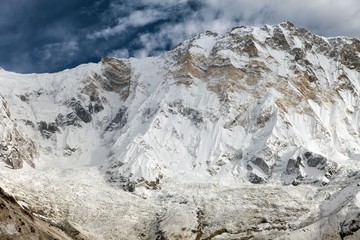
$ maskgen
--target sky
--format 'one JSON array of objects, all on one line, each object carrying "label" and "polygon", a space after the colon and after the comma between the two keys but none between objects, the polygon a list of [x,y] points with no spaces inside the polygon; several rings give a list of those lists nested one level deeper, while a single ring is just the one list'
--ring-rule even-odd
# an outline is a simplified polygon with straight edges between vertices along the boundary
[{"label": "sky", "polygon": [[208,31],[223,33],[235,26],[243,25],[260,26],[267,24],[277,24],[287,20],[299,27],[303,27],[316,34],[326,36],[335,36],[360,37],[360,5],[359,0],[207,0],[0,0],[0,67],[10,71],[25,73],[55,72],[74,67],[83,63],[100,61],[102,57],[107,56],[126,58],[133,57],[140,58],[157,55],[176,46],[182,41],[199,32]]}]

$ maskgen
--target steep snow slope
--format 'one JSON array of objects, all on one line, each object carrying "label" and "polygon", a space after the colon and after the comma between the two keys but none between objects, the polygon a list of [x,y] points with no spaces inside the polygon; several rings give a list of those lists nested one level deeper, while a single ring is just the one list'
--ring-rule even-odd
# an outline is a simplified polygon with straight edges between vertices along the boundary
[{"label": "steep snow slope", "polygon": [[358,159],[359,147],[358,129],[359,129],[357,101],[359,70],[359,56],[351,52],[358,52],[360,42],[355,39],[327,39],[319,37],[286,23],[275,27],[253,28],[235,28],[228,34],[217,36],[211,33],[199,34],[160,59],[130,60],[136,79],[135,88],[130,90],[130,95],[126,102],[128,123],[114,145],[112,151],[115,157],[110,157],[110,173],[113,180],[117,175],[121,179],[125,176],[137,184],[141,178],[145,181],[158,182],[163,176],[172,176],[180,171],[191,173],[196,177],[205,178],[209,181],[234,182],[252,182],[279,181],[290,183],[295,181],[327,183],[330,177],[335,172],[338,163],[347,159]]},{"label": "steep snow slope", "polygon": [[[104,58],[99,64],[87,64],[55,74],[31,74],[23,75],[0,70],[1,130],[1,158],[8,167],[16,169],[26,166],[24,170],[1,169],[1,175],[7,179],[2,186],[30,205],[35,211],[58,221],[65,218],[106,239],[116,239],[125,235],[137,239],[169,238],[202,239],[222,239],[247,237],[292,239],[312,236],[316,238],[348,238],[359,229],[358,175],[360,155],[359,121],[360,63],[360,40],[344,38],[326,38],[314,35],[289,23],[274,26],[254,27],[237,27],[222,36],[209,32],[198,34],[162,56],[142,59],[126,59]],[[140,209],[129,213],[126,206],[137,200]],[[125,214],[137,219],[130,223],[120,217]],[[81,196],[82,189],[87,189],[89,197]],[[88,213],[88,209],[97,212],[96,216]],[[106,223],[104,227],[99,227],[99,221]],[[125,225],[121,230],[113,226]]]}]

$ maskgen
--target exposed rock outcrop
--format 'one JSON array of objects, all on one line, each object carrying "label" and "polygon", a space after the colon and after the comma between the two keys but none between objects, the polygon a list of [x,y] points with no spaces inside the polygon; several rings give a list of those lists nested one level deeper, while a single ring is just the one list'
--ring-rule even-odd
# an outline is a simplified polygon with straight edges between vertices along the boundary
[{"label": "exposed rock outcrop", "polygon": [[0,100],[2,103],[0,115],[0,159],[7,164],[10,168],[17,169],[22,168],[23,164],[26,163],[33,167],[35,166],[35,161],[38,156],[38,152],[37,148],[32,140],[23,136],[19,131],[16,126],[16,122],[12,119],[10,111],[7,103],[4,99],[0,98]]},{"label": "exposed rock outcrop", "polygon": [[58,228],[40,219],[35,216],[30,212],[24,208],[19,205],[15,199],[0,188],[0,239],[15,240],[19,240],[42,239],[51,240],[60,239],[69,240],[74,239]]}]

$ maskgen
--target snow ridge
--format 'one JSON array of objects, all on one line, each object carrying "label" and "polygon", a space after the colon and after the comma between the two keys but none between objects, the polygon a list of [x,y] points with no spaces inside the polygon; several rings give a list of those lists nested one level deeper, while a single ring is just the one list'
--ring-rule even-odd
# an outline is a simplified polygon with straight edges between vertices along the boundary
[{"label": "snow ridge", "polygon": [[[17,150],[18,155],[2,154],[2,160],[11,168],[21,168],[25,162],[36,170],[24,168],[25,175],[69,169],[93,169],[88,172],[80,170],[80,177],[91,173],[100,185],[97,174],[103,175],[109,186],[101,181],[101,186],[109,193],[114,190],[111,185],[149,200],[142,207],[157,205],[161,218],[143,216],[142,221],[151,220],[157,230],[143,234],[171,239],[182,237],[188,239],[210,239],[216,237],[243,237],[247,235],[281,237],[288,232],[292,237],[303,236],[297,230],[305,228],[313,234],[320,223],[339,227],[343,237],[356,232],[352,226],[355,215],[349,213],[359,206],[355,184],[346,185],[349,173],[356,180],[360,156],[359,123],[360,63],[360,43],[358,39],[320,37],[286,22],[275,26],[253,27],[236,27],[223,35],[207,32],[198,34],[162,56],[142,59],[127,59],[105,58],[98,64],[87,64],[55,74],[19,74],[0,71],[0,99],[3,103],[2,118],[2,146],[27,146]],[[236,211],[248,212],[247,221],[240,227]],[[222,209],[222,201],[236,205],[227,207],[223,215],[210,209]],[[338,197],[337,192],[343,186],[348,197]],[[108,229],[106,239],[115,239],[116,233]],[[266,209],[265,219],[256,213],[256,209]],[[341,210],[343,222],[333,223]],[[2,175],[10,177],[17,173],[2,170]],[[286,202],[285,210],[278,204],[281,199]],[[220,222],[230,216],[234,223]],[[24,190],[20,196],[24,197],[31,190]],[[95,223],[88,223],[87,230],[92,229]],[[57,181],[46,176],[42,181]],[[11,184],[24,183],[20,178]],[[273,198],[274,193],[284,197]],[[260,218],[251,218],[251,214]]]}]

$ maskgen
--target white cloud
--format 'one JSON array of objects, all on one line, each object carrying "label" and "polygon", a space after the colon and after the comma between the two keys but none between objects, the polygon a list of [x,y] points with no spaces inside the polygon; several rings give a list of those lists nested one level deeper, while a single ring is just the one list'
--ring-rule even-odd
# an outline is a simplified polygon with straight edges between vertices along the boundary
[{"label": "white cloud", "polygon": [[163,18],[164,14],[157,10],[151,9],[147,9],[141,11],[139,10],[132,12],[129,16],[125,17],[118,18],[117,25],[113,26],[114,27],[109,27],[88,35],[88,38],[92,39],[99,38],[107,38],[121,33],[132,27],[141,27],[159,20]]},{"label": "white cloud", "polygon": [[70,41],[68,42],[54,43],[45,45],[40,51],[39,49],[39,54],[46,60],[53,58],[56,58],[55,61],[60,59],[65,56],[71,57],[72,56],[79,50],[79,47],[78,42],[74,41]]},{"label": "white cloud", "polygon": [[111,57],[122,58],[129,58],[130,55],[128,50],[126,49],[116,49],[118,50],[114,50],[107,54],[107,55]]},{"label": "white cloud", "polygon": [[159,5],[168,7],[171,6],[176,5],[183,4],[188,2],[188,0],[143,0],[142,3],[148,5]]},{"label": "white cloud", "polygon": [[128,21],[130,26],[143,26],[147,24],[151,23],[157,20],[161,19],[162,15],[159,11],[155,10],[146,10],[142,11],[136,11],[129,16],[127,21]]},{"label": "white cloud", "polygon": [[359,36],[360,18],[360,5],[358,0],[345,0],[341,1],[335,0],[304,0],[300,1],[296,0],[244,0],[240,1],[236,0],[229,0],[225,1],[217,0],[207,0],[205,6],[201,9],[200,14],[203,18],[210,21],[216,19],[224,21],[233,24],[252,25],[275,24],[284,21],[289,21],[298,26],[304,27],[319,34],[330,36],[333,35]]}]

